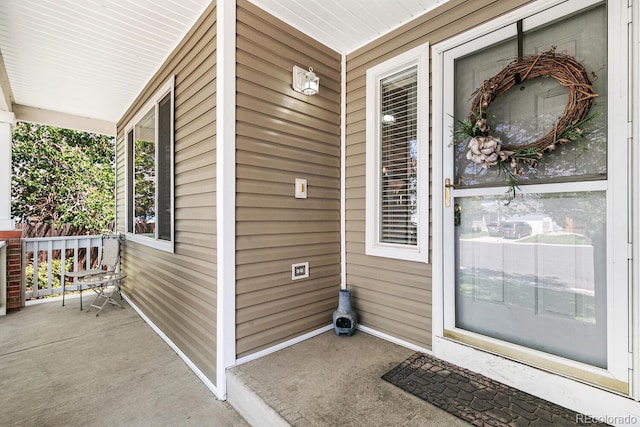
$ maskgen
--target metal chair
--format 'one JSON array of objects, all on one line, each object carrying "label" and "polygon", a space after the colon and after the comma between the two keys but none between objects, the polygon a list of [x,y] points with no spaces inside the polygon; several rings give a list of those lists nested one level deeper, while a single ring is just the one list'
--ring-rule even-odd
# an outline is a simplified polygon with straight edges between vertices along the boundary
[{"label": "metal chair", "polygon": [[93,290],[97,294],[87,311],[88,313],[91,308],[97,308],[96,318],[100,313],[100,312],[107,303],[123,308],[125,308],[115,300],[112,297],[115,292],[120,293],[120,281],[127,276],[125,274],[113,272],[107,272],[97,275],[87,276],[79,280],[84,285]]},{"label": "metal chair", "polygon": [[[116,292],[120,293],[120,283],[127,276],[119,271],[120,253],[119,236],[105,236],[103,239],[103,249],[100,264],[98,268],[88,270],[71,272],[66,275],[73,278],[80,293],[80,308],[82,311],[82,289],[91,289],[97,294],[91,305],[87,311],[94,307],[99,309],[96,317],[107,302],[122,307],[119,303],[112,299],[112,295]],[[101,304],[96,304],[100,298],[104,299]],[[63,306],[64,304],[64,287],[63,289]]]}]

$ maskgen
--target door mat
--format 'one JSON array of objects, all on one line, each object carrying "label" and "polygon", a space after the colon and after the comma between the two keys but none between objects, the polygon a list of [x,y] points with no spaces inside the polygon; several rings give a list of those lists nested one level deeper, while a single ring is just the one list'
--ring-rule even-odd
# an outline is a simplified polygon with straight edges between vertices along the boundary
[{"label": "door mat", "polygon": [[484,376],[422,353],[416,353],[382,376],[384,380],[476,426],[571,426],[575,425],[608,426],[596,420],[503,384]]}]

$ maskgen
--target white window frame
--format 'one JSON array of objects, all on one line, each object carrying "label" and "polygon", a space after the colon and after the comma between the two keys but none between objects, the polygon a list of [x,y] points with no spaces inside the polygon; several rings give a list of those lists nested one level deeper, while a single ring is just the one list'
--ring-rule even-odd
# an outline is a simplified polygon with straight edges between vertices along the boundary
[{"label": "white window frame", "polygon": [[[175,76],[171,76],[169,80],[158,89],[155,93],[126,125],[124,134],[125,142],[126,185],[125,186],[125,229],[126,239],[137,243],[157,249],[173,253],[175,240],[175,194],[174,190],[175,184]],[[129,203],[129,196],[128,192],[130,187],[129,181],[135,177],[129,176],[129,164],[134,160],[129,158],[128,135],[130,131],[134,130],[135,125],[153,108],[155,111],[155,131],[158,132],[159,126],[158,119],[159,121],[158,107],[161,100],[169,93],[171,94],[170,123],[171,151],[170,168],[171,166],[170,195],[170,203],[171,221],[170,240],[163,240],[156,237],[146,236],[129,232],[129,222],[133,217]],[[156,134],[156,152],[155,164],[158,164],[158,159],[159,151],[157,148],[158,139]],[[155,203],[156,209],[158,204],[158,192],[156,187],[156,198]]]},{"label": "white window frame", "polygon": [[[429,118],[429,44],[425,43],[367,70],[366,75],[366,233],[366,255],[421,262],[428,262],[429,224]],[[380,108],[380,81],[389,76],[417,65],[417,234],[417,245],[410,245],[386,243],[380,241],[380,226],[381,206],[380,193],[381,183],[380,156],[381,149],[380,126],[382,120]]]}]

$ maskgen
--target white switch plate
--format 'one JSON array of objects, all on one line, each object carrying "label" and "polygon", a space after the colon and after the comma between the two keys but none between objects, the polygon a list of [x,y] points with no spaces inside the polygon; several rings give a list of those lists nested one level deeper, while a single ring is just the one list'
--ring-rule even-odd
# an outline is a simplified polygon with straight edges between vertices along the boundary
[{"label": "white switch plate", "polygon": [[292,280],[296,280],[309,277],[309,262],[302,262],[304,263],[300,263],[292,264],[291,271],[292,276]]},{"label": "white switch plate", "polygon": [[299,178],[295,178],[295,198],[307,198],[307,180],[305,179]]}]

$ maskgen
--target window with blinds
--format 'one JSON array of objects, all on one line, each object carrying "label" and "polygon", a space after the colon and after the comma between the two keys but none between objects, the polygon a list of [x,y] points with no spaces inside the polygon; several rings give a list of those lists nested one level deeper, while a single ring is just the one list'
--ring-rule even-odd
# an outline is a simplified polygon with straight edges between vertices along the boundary
[{"label": "window with blinds", "polygon": [[417,219],[416,215],[417,197],[417,88],[417,65],[380,80],[380,87],[380,151],[380,169],[381,173],[380,186],[380,241],[386,243],[417,245]]},{"label": "window with blinds", "polygon": [[366,74],[366,191],[365,254],[411,261],[428,262],[429,240],[429,144],[428,140],[429,118],[429,44],[425,43],[367,69]]}]

